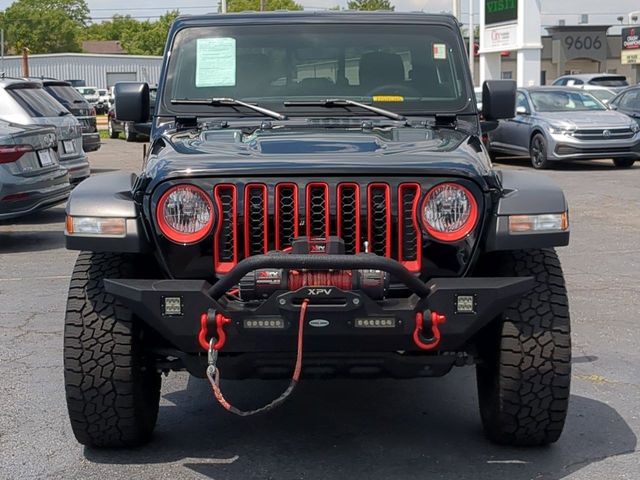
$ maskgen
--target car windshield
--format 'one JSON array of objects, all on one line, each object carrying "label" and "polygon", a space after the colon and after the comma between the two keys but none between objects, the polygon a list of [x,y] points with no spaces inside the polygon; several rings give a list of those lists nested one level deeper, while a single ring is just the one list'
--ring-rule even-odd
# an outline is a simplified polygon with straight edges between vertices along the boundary
[{"label": "car windshield", "polygon": [[77,92],[74,88],[70,86],[60,85],[50,85],[45,87],[45,90],[50,94],[57,100],[63,104],[81,103],[79,102],[85,103],[84,97]]},{"label": "car windshield", "polygon": [[[225,105],[214,108],[204,105],[171,105],[171,100],[230,98],[253,103],[278,111],[285,110],[287,115],[306,114],[311,110],[326,115],[326,109],[316,106],[290,104],[285,109],[284,102],[298,102],[334,98],[355,100],[397,112],[455,112],[464,109],[470,98],[461,47],[453,30],[444,26],[426,25],[309,24],[305,25],[282,25],[275,28],[269,25],[184,28],[176,36],[168,66],[166,86],[162,97],[165,108],[173,112],[201,112],[210,115],[255,115],[245,109]],[[331,115],[363,114],[362,109],[332,109]]]},{"label": "car windshield", "polygon": [[97,90],[89,88],[84,88],[86,89],[82,89],[81,93],[84,95],[95,95]]},{"label": "car windshield", "polygon": [[596,77],[589,81],[590,84],[594,85],[610,87],[623,87],[629,85],[627,81],[626,82],[626,77]]},{"label": "car windshield", "polygon": [[31,117],[58,117],[62,112],[66,112],[65,108],[41,88],[12,88],[7,90],[9,93]]},{"label": "car windshield", "polygon": [[589,93],[557,90],[558,91],[535,91],[530,93],[531,98],[535,108],[537,111],[546,112],[579,111],[587,111],[606,110],[606,107],[598,100]]},{"label": "car windshield", "polygon": [[601,89],[597,89],[595,90],[589,90],[589,93],[594,96],[598,99],[604,102],[609,102],[615,95],[616,94],[608,90]]}]

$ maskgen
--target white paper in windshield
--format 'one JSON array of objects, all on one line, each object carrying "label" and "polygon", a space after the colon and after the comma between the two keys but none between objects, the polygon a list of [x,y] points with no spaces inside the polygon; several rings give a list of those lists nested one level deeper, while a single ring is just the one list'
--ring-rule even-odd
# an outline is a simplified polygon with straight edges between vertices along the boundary
[{"label": "white paper in windshield", "polygon": [[236,77],[236,42],[234,38],[221,37],[219,38],[202,38],[197,40],[196,71],[196,87],[211,87],[234,86]]}]

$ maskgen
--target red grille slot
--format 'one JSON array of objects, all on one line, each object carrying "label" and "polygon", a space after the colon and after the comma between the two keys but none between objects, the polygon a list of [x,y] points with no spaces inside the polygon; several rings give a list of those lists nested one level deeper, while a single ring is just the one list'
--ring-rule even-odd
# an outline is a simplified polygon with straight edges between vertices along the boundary
[{"label": "red grille slot", "polygon": [[413,272],[417,272],[421,270],[422,250],[422,239],[420,229],[417,220],[418,210],[420,195],[420,184],[407,183],[399,185],[398,192],[398,260],[409,270]]},{"label": "red grille slot", "polygon": [[306,191],[306,233],[308,237],[321,237],[326,238],[330,236],[330,213],[329,190],[328,184],[319,182],[307,184]]},{"label": "red grille slot", "polygon": [[360,186],[356,183],[340,183],[337,188],[337,210],[336,214],[337,222],[337,236],[342,238],[345,243],[345,252],[348,254],[356,254],[360,252],[361,240]]},{"label": "red grille slot", "polygon": [[293,183],[281,183],[276,185],[275,192],[275,212],[274,216],[275,222],[275,249],[282,250],[291,246],[293,239],[299,236],[299,216],[298,186]]},{"label": "red grille slot", "polygon": [[215,239],[214,252],[214,267],[217,273],[225,273],[231,270],[238,262],[237,219],[237,193],[236,186],[232,184],[217,184],[214,189],[214,196],[217,212],[217,225],[214,238]]},{"label": "red grille slot", "polygon": [[373,183],[368,186],[367,194],[368,212],[368,237],[370,251],[381,256],[391,257],[392,243],[392,217],[390,188],[388,184],[384,183]]},{"label": "red grille slot", "polygon": [[267,186],[263,184],[249,184],[245,187],[244,206],[244,248],[245,256],[264,254],[269,250],[268,239],[268,193]]}]

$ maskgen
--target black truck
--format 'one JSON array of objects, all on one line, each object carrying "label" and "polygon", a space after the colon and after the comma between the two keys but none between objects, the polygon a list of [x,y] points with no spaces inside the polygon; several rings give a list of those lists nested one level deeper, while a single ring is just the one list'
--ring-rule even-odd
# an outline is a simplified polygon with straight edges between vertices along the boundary
[{"label": "black truck", "polygon": [[[480,121],[460,27],[454,17],[422,14],[336,12],[316,13],[277,12],[178,17],[170,30],[156,100],[149,148],[141,173],[109,173],[88,179],[74,190],[67,205],[66,246],[80,252],[70,283],[64,334],[64,367],[68,412],[78,442],[95,447],[129,447],[149,440],[157,419],[162,373],[185,370],[210,381],[215,399],[232,414],[248,415],[272,409],[288,397],[300,379],[320,377],[406,378],[445,375],[452,367],[475,364],[482,424],[489,440],[508,445],[540,445],[557,441],[563,429],[569,398],[571,348],[568,302],[560,263],[554,249],[569,242],[568,206],[562,191],[537,173],[495,170],[480,137],[501,119],[514,116],[515,83],[489,80],[483,87],[483,117]],[[270,404],[243,412],[225,400],[221,378],[291,378],[288,389]],[[121,120],[141,123],[149,120],[149,86],[142,83],[121,83],[116,88],[116,113]]]}]

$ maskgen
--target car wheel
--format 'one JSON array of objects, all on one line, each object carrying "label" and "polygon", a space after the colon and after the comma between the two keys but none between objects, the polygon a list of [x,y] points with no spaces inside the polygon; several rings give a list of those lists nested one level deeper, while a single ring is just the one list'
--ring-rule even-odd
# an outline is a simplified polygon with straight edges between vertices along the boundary
[{"label": "car wheel", "polygon": [[113,125],[112,120],[110,119],[108,119],[108,134],[111,139],[115,139],[119,137],[119,132],[115,131]]},{"label": "car wheel", "polygon": [[83,252],[79,256],[72,274],[66,311],[64,333],[64,373],[67,404],[72,429],[78,441],[82,444],[95,447],[130,447],[143,444],[149,440],[155,427],[159,406],[161,378],[152,361],[146,354],[144,347],[145,332],[140,321],[129,311],[104,290],[103,278],[139,278],[143,269],[135,267],[136,257],[119,254]]},{"label": "car wheel", "polygon": [[535,279],[535,287],[506,310],[478,339],[479,360],[477,367],[477,382],[482,422],[486,436],[495,443],[516,446],[549,444],[559,439],[564,426],[569,402],[571,365],[570,317],[564,279],[559,260],[554,249],[502,252],[482,258],[485,266],[483,274],[505,276],[529,276]]},{"label": "car wheel", "polygon": [[542,169],[549,168],[550,163],[547,157],[547,146],[546,141],[543,135],[538,133],[539,134],[535,134],[531,141],[530,150],[530,154],[531,162],[534,168],[538,169]]},{"label": "car wheel", "polygon": [[124,132],[125,140],[128,142],[132,142],[136,141],[136,137],[137,138],[135,133],[131,131],[129,122],[125,122],[124,125]]},{"label": "car wheel", "polygon": [[635,162],[635,159],[619,158],[615,158],[614,157],[613,162],[616,168],[631,168]]}]

